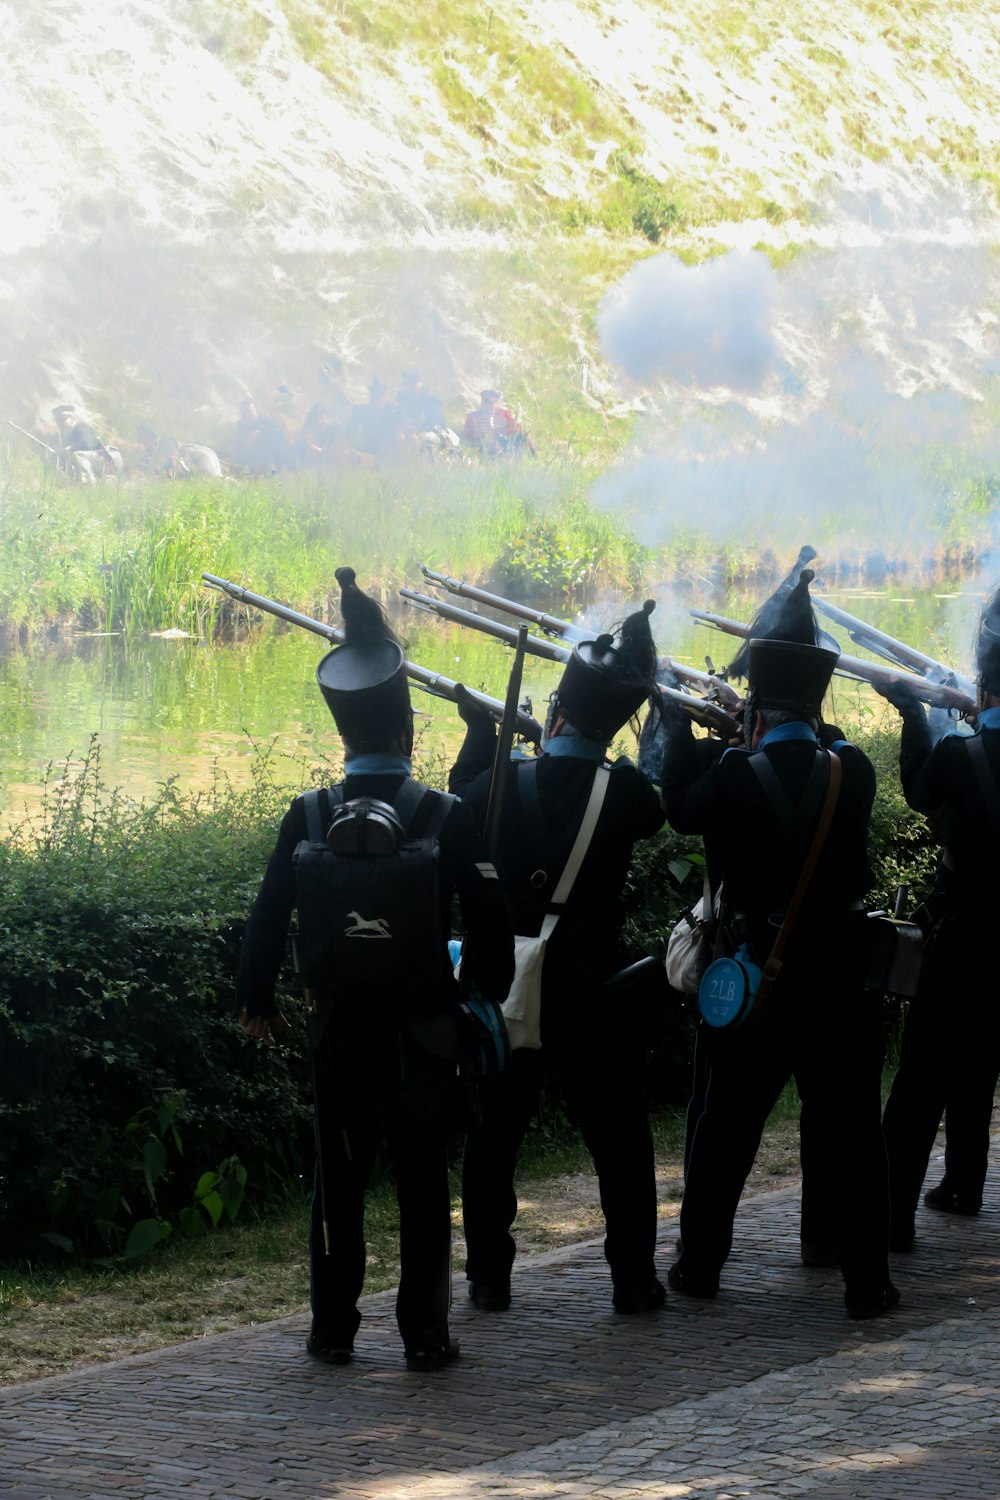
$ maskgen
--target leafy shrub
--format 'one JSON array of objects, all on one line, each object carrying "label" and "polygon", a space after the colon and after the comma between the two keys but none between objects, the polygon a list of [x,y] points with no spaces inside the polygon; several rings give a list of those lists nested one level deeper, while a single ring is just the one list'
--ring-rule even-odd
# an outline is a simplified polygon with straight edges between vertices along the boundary
[{"label": "leafy shrub", "polygon": [[[186,1235],[237,1214],[245,1191],[258,1203],[307,1171],[312,1155],[311,1107],[300,1002],[290,968],[279,976],[278,1003],[294,1028],[291,1045],[268,1049],[242,1039],[232,1017],[233,988],[242,929],[289,795],[270,780],[266,755],[259,759],[255,786],[242,794],[221,783],[210,796],[181,798],[168,783],[152,805],[137,805],[102,786],[96,745],[80,775],[48,778],[44,817],[19,839],[0,844],[0,876],[6,896],[0,926],[0,1229],[9,1254],[38,1251],[41,1243],[78,1254],[141,1254],[175,1231]],[[700,895],[700,842],[665,831],[637,846],[624,893],[626,950],[630,958],[660,951],[681,910]],[[923,820],[904,807],[895,771],[896,739],[882,733],[860,737],[881,772],[872,841],[875,900],[888,905],[897,881],[907,880],[921,896],[933,872],[934,842]],[[693,1020],[679,996],[674,1004],[633,1008],[628,1020],[644,1043],[643,1085],[657,1107],[683,1104],[689,1084]],[[557,1101],[551,1100],[540,1138],[557,1137],[565,1122]],[[303,785],[335,777],[336,767],[303,772]],[[445,768],[439,758],[421,769],[426,779],[440,783]]]},{"label": "leafy shrub", "polygon": [[[215,1192],[231,1217],[247,1179],[258,1196],[271,1178],[299,1171],[308,1157],[311,1110],[301,1052],[252,1046],[241,1038],[231,1016],[233,984],[242,928],[285,801],[261,776],[251,795],[220,791],[211,799],[178,799],[169,784],[154,805],[141,807],[103,789],[95,749],[79,777],[49,780],[45,819],[29,840],[0,845],[0,871],[6,898],[0,929],[0,1228],[10,1249],[30,1247],[42,1231],[74,1250],[120,1250],[138,1222],[154,1220],[190,1232],[198,1218],[217,1219]],[[294,997],[288,995],[287,1015],[299,1024]]]}]

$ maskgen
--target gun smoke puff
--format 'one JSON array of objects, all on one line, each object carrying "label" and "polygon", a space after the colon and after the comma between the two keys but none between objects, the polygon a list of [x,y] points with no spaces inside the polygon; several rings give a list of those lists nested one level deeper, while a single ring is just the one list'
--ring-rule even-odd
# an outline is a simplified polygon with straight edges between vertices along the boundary
[{"label": "gun smoke puff", "polygon": [[720,386],[743,392],[758,392],[783,363],[770,325],[777,288],[776,274],[762,252],[734,253],[690,267],[672,255],[656,256],[633,267],[603,301],[597,319],[604,354],[632,380],[644,383],[664,378],[709,390]]}]

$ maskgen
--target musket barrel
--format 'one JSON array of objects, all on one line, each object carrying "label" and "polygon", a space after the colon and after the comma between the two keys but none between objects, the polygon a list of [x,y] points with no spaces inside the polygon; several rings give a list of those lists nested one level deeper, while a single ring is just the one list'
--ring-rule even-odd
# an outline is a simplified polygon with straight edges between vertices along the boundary
[{"label": "musket barrel", "polygon": [[220,590],[236,601],[264,611],[323,637],[334,644],[342,644],[345,639],[343,631],[296,610],[208,572],[202,572],[202,579],[210,586]]},{"label": "musket barrel", "polygon": [[[435,614],[444,619],[485,633],[516,647],[518,643],[518,629],[492,620],[444,601],[404,587],[399,590],[401,597],[409,604]],[[563,663],[572,655],[572,647],[528,635],[525,648],[528,653],[546,660]]]},{"label": "musket barrel", "polygon": [[[961,688],[934,682],[902,667],[888,667],[841,653],[834,670],[840,675],[857,678],[872,684],[879,683],[885,685],[901,681],[911,686],[916,696],[929,705],[969,714],[975,707],[975,697]],[[691,609],[691,616],[726,633],[745,639],[749,636],[749,626],[708,611]]]},{"label": "musket barrel", "polygon": [[595,638],[593,632],[515,601],[434,571],[421,564],[421,573],[431,583],[461,597],[465,597],[534,625],[545,633],[556,635],[575,643]]},{"label": "musket barrel", "polygon": [[55,453],[55,449],[11,420],[7,418],[9,426],[27,438],[38,446],[44,449],[47,454],[52,455]]},{"label": "musket barrel", "polygon": [[[215,575],[203,571],[202,578],[209,586],[219,589],[237,602],[243,603],[317,634],[333,644],[342,644],[346,639],[343,631],[296,610]],[[408,677],[431,694],[456,702],[457,681],[406,660],[404,665]],[[517,720],[518,733],[531,743],[539,743],[542,726],[530,715],[518,709]],[[504,702],[473,689],[467,689],[470,696],[500,721],[504,711]]]},{"label": "musket barrel", "polygon": [[874,627],[818,596],[813,596],[813,602],[818,610],[835,622],[843,626],[856,644],[901,666],[925,676],[933,674],[933,679],[948,686],[948,678],[963,692],[974,698],[975,686],[971,678],[953,671],[940,661]]}]

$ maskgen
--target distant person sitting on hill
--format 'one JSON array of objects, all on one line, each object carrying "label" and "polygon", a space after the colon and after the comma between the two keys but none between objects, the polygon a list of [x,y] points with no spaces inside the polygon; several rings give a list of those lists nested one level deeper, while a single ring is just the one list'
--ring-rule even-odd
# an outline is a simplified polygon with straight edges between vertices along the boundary
[{"label": "distant person sitting on hill", "polygon": [[120,453],[107,447],[92,424],[79,417],[74,406],[70,404],[61,404],[51,410],[58,429],[58,454],[60,465],[66,472],[84,483],[90,483],[104,475],[116,475],[122,471],[122,461]]},{"label": "distant person sitting on hill", "polygon": [[369,401],[355,407],[350,436],[352,446],[363,453],[383,457],[399,444],[400,422],[397,407],[387,400],[388,387],[376,376],[368,386]]},{"label": "distant person sitting on hill", "polygon": [[500,391],[490,388],[481,392],[479,407],[468,413],[463,427],[462,440],[485,456],[490,457],[526,452],[532,457],[537,453],[536,446],[510,408],[502,403]]},{"label": "distant person sitting on hill", "polygon": [[315,403],[310,409],[303,423],[295,448],[296,456],[301,467],[321,467],[331,459],[336,433],[329,409],[322,403]]},{"label": "distant person sitting on hill", "polygon": [[436,395],[426,390],[419,372],[411,370],[403,373],[401,386],[395,397],[395,405],[399,415],[400,430],[404,435],[421,434],[446,426],[442,403]]},{"label": "distant person sitting on hill", "polygon": [[237,464],[255,474],[271,474],[294,467],[294,456],[288,435],[282,422],[273,417],[262,414],[254,398],[247,397],[240,404],[240,417],[235,427],[232,446],[234,459]]}]

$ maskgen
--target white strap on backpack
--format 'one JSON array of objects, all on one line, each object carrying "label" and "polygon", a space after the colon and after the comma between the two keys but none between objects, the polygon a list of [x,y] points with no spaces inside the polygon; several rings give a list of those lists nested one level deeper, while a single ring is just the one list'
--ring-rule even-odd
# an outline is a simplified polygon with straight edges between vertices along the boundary
[{"label": "white strap on backpack", "polygon": [[528,1048],[538,1050],[541,1046],[541,979],[546,947],[570,895],[584,858],[592,840],[608,789],[610,769],[602,765],[597,768],[581,825],[550,904],[558,909],[547,911],[538,936],[515,935],[515,975],[503,1007],[512,1049]]}]

